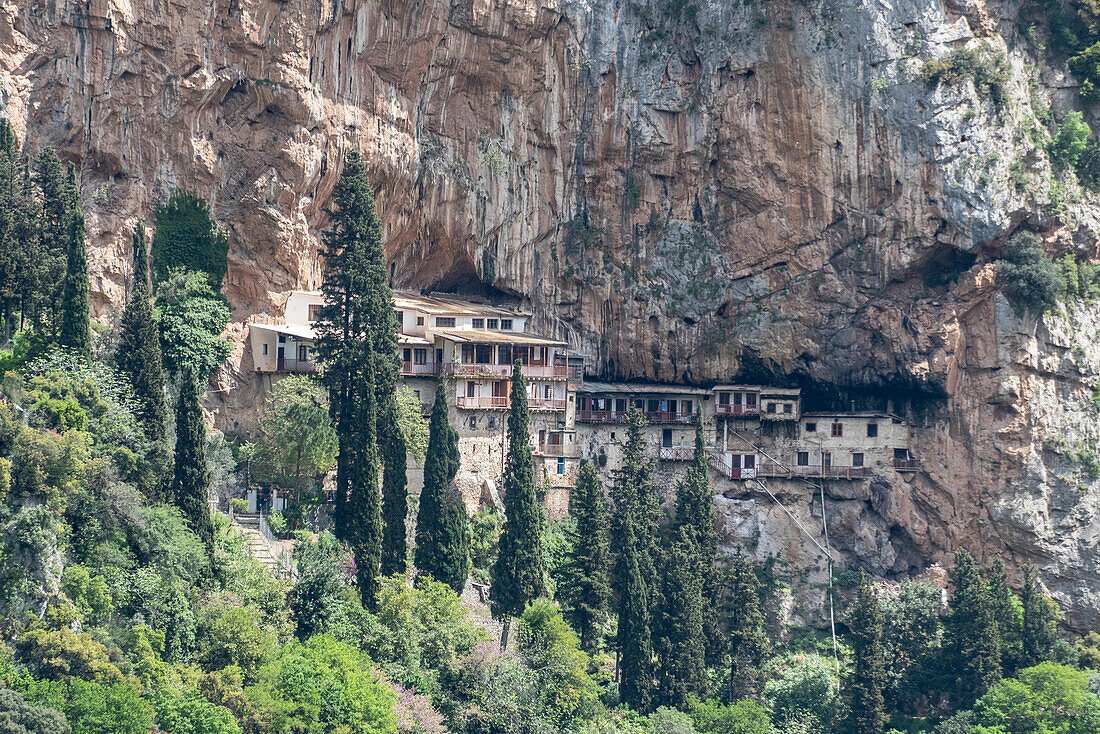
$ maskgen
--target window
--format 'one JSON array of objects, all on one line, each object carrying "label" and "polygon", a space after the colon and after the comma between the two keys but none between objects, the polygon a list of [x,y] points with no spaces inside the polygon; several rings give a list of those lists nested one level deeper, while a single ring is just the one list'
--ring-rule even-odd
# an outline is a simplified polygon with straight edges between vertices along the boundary
[{"label": "window", "polygon": [[878,427],[877,423],[867,423],[867,437],[878,437]]},{"label": "window", "polygon": [[268,355],[269,344],[265,343],[264,342],[262,352],[264,356]]},{"label": "window", "polygon": [[746,407],[755,407],[757,404],[757,395],[754,393],[746,393]]},{"label": "window", "polygon": [[403,324],[403,312],[398,309],[395,313],[398,328],[400,329]]},{"label": "window", "polygon": [[792,405],[786,402],[783,406],[783,411],[781,411],[785,414],[789,414],[792,413]]},{"label": "window", "polygon": [[502,345],[497,347],[497,365],[508,365],[512,363],[512,348],[508,345]]},{"label": "window", "polygon": [[816,432],[816,422],[807,422],[805,425],[805,431],[808,433],[812,433]]},{"label": "window", "polygon": [[860,452],[852,452],[852,467],[864,467],[864,454]]},{"label": "window", "polygon": [[278,338],[278,343],[283,344],[286,342],[286,336],[281,334],[280,334]]},{"label": "window", "polygon": [[769,414],[775,414],[777,411],[777,407],[776,403],[772,402],[767,404],[766,412]]},{"label": "window", "polygon": [[499,323],[498,319],[487,319],[487,328],[492,329],[499,329]]},{"label": "window", "polygon": [[416,320],[416,324],[419,326],[423,326],[425,322],[424,317],[422,316],[418,316]]},{"label": "window", "polygon": [[809,453],[805,451],[801,451],[797,452],[796,461],[796,465],[801,466],[809,466]]},{"label": "window", "polygon": [[419,390],[413,390],[415,397],[419,400],[421,397],[421,391]]},{"label": "window", "polygon": [[403,362],[407,363],[411,361],[411,350],[408,348],[404,348],[402,355]]},{"label": "window", "polygon": [[436,317],[435,322],[436,327],[441,328],[453,328],[455,325],[455,319],[452,317]]},{"label": "window", "polygon": [[730,405],[730,393],[726,392],[720,392],[718,395],[718,404],[723,405]]},{"label": "window", "polygon": [[513,330],[513,319],[500,319],[500,328],[503,330]]},{"label": "window", "polygon": [[544,390],[544,397],[547,399],[553,399],[553,385],[545,385]]},{"label": "window", "polygon": [[557,460],[557,474],[562,477],[565,473],[566,466],[566,462],[564,457],[559,457]]},{"label": "window", "polygon": [[654,413],[659,412],[661,404],[661,401],[655,399],[651,399],[647,401],[647,412]]},{"label": "window", "polygon": [[472,327],[477,329],[481,329],[485,328],[485,320],[482,318],[472,318]]},{"label": "window", "polygon": [[692,409],[693,405],[691,400],[685,400],[681,402],[681,413],[688,415],[692,414]]},{"label": "window", "polygon": [[490,364],[492,360],[492,349],[491,345],[485,344],[478,344],[475,348],[475,362],[478,364]]},{"label": "window", "polygon": [[755,468],[755,463],[756,455],[744,455],[743,468],[750,469]]},{"label": "window", "polygon": [[625,413],[626,411],[626,400],[622,398],[617,398],[614,402],[616,412]]},{"label": "window", "polygon": [[[320,311],[323,306],[320,304],[310,304],[308,307],[308,321],[316,321],[320,316]],[[399,320],[400,322],[400,315]]]},{"label": "window", "polygon": [[470,398],[474,397],[475,391],[475,382],[466,382],[466,397]]},{"label": "window", "polygon": [[822,455],[822,462],[824,468],[830,468],[832,464],[831,463],[831,452],[824,452]]},{"label": "window", "polygon": [[422,365],[426,364],[427,349],[418,348],[413,351],[413,363],[418,365]]},{"label": "window", "polygon": [[615,440],[616,436],[616,434],[613,430],[610,434],[610,436],[611,440]]},{"label": "window", "polygon": [[831,428],[831,437],[843,437],[843,424],[839,422],[833,422]]}]

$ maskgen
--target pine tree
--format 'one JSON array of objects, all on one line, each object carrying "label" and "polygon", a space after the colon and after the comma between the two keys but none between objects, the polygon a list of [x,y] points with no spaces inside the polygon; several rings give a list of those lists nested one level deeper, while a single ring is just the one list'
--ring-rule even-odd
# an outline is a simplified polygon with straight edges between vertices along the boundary
[{"label": "pine tree", "polygon": [[729,702],[758,695],[762,664],[768,648],[757,578],[749,560],[739,553],[732,561],[729,574],[729,589],[728,612],[729,622],[730,678]]},{"label": "pine tree", "polygon": [[655,543],[659,506],[649,477],[650,463],[646,456],[646,445],[644,435],[645,421],[639,410],[633,409],[629,412],[628,435],[623,451],[622,466],[615,471],[612,492],[614,511],[612,522],[612,539],[615,550],[615,589],[617,597],[618,621],[619,686],[620,698],[636,710],[645,713],[652,708],[654,688],[653,641],[652,622],[657,592],[655,565]]},{"label": "pine tree", "polygon": [[146,495],[156,499],[168,465],[168,451],[166,430],[167,412],[164,377],[158,331],[154,319],[150,288],[144,224],[139,221],[133,230],[134,266],[133,285],[129,301],[121,319],[120,343],[116,356],[117,367],[129,379],[139,406],[138,414],[141,421],[144,434],[150,445],[148,461],[150,466],[149,479],[145,488]]},{"label": "pine tree", "polygon": [[1022,658],[1021,667],[1029,667],[1051,659],[1057,636],[1057,628],[1058,608],[1054,601],[1042,593],[1037,575],[1031,566],[1023,566],[1022,614]]},{"label": "pine tree", "polygon": [[378,600],[382,542],[381,498],[379,482],[379,461],[376,431],[377,413],[373,387],[373,352],[369,338],[363,344],[362,362],[365,366],[354,388],[352,409],[355,419],[352,428],[350,447],[352,454],[347,464],[348,478],[348,493],[345,522],[346,538],[355,558],[357,584],[364,607],[374,609]]},{"label": "pine tree", "polygon": [[596,468],[585,462],[579,469],[576,485],[570,495],[570,513],[576,523],[571,539],[566,567],[566,579],[560,592],[565,602],[567,618],[579,634],[582,648],[591,654],[599,647],[600,631],[608,616],[611,595],[610,578],[612,560],[609,542],[609,521],[607,505]]},{"label": "pine tree", "polygon": [[544,589],[545,568],[541,540],[542,517],[535,490],[526,384],[520,359],[515,359],[513,369],[508,426],[508,445],[503,482],[503,499],[505,519],[498,547],[498,557],[492,569],[490,598],[494,616],[503,617],[502,649],[506,648],[510,618],[522,614],[527,605],[541,595]]},{"label": "pine tree", "polygon": [[444,383],[439,381],[429,427],[429,439],[424,468],[424,485],[421,493],[417,517],[415,563],[418,570],[443,583],[450,585],[458,593],[462,593],[469,571],[469,525],[464,503],[452,490],[452,482],[460,467],[457,433],[449,422],[448,407]]},{"label": "pine tree", "polygon": [[660,594],[660,606],[656,628],[656,651],[659,659],[658,686],[664,705],[683,709],[691,696],[706,698],[707,678],[704,625],[705,607],[701,569],[699,565],[695,534],[690,526],[682,523],[673,533],[673,537],[663,563]]},{"label": "pine tree", "polygon": [[960,708],[968,708],[993,685],[1000,680],[1000,650],[996,624],[987,588],[981,578],[973,558],[963,547],[955,553],[955,566],[951,573],[954,592],[951,598],[951,611],[946,624],[946,639],[950,665],[955,674],[955,697]]},{"label": "pine tree", "polygon": [[[703,586],[703,597],[708,608],[713,609],[720,608],[724,591],[717,562],[719,540],[717,528],[713,494],[709,482],[703,424],[700,415],[696,424],[694,455],[685,479],[678,485],[675,506],[675,525],[690,527],[693,543],[694,555]],[[704,616],[704,627],[706,638],[706,657],[708,663],[715,664],[724,657],[727,639],[720,623],[720,615],[708,614]]]},{"label": "pine tree", "polygon": [[183,369],[180,396],[176,411],[176,439],[174,469],[171,496],[189,526],[206,547],[209,557],[213,560],[214,531],[208,504],[210,477],[205,455],[206,429],[203,420],[198,384],[190,367]]},{"label": "pine tree", "polygon": [[73,213],[71,220],[69,246],[62,306],[62,316],[59,337],[60,345],[89,359],[92,354],[89,308],[89,284],[86,242],[83,213],[78,206]]},{"label": "pine tree", "polygon": [[883,611],[876,588],[867,574],[862,572],[858,595],[848,616],[853,658],[853,670],[848,685],[850,696],[849,724],[852,734],[882,734],[886,721],[884,693],[886,683],[886,675],[883,642]]},{"label": "pine tree", "polygon": [[1022,608],[1019,600],[1009,585],[1003,560],[998,557],[991,565],[987,573],[987,583],[993,615],[997,625],[1000,645],[1002,675],[1012,676],[1019,667],[1022,656]]}]

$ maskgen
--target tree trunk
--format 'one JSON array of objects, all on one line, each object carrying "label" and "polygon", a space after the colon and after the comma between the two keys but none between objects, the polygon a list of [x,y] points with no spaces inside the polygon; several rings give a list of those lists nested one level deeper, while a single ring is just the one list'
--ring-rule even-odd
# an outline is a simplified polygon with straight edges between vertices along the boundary
[{"label": "tree trunk", "polygon": [[503,652],[507,650],[511,620],[511,616],[504,616],[502,620],[502,632],[500,646],[501,651]]}]

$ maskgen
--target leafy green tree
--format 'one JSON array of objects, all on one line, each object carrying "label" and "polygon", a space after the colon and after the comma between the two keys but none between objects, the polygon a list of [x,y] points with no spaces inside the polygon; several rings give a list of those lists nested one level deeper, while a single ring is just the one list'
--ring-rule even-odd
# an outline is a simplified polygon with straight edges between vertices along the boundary
[{"label": "leafy green tree", "polygon": [[1016,679],[1006,679],[993,687],[977,701],[974,707],[971,732],[975,734],[1089,734],[1100,730],[1100,698],[1090,690],[1088,674],[1049,661],[1020,671]]},{"label": "leafy green tree", "polygon": [[76,633],[67,626],[50,632],[40,628],[29,630],[17,640],[16,651],[33,675],[51,678],[76,678],[106,682],[120,682],[125,679],[119,668],[112,662],[105,646],[86,633]]},{"label": "leafy green tree", "polygon": [[655,647],[659,661],[657,676],[661,699],[666,705],[681,708],[685,707],[690,696],[705,696],[708,683],[705,656],[703,577],[698,561],[695,533],[689,525],[682,524],[676,529],[663,563],[659,609],[655,627],[656,633]]},{"label": "leafy green tree", "polygon": [[152,724],[151,711],[130,683],[103,684],[77,679],[63,681],[51,680],[32,680],[24,683],[22,692],[28,701],[54,709],[64,714],[73,734],[148,734]]},{"label": "leafy green tree", "polygon": [[157,725],[160,730],[174,734],[240,734],[241,729],[233,715],[228,709],[210,702],[198,690],[191,690],[181,694],[174,694],[163,689],[156,698],[155,704]]},{"label": "leafy green tree", "polygon": [[589,720],[597,709],[599,692],[596,684],[589,674],[590,659],[579,647],[579,639],[550,601],[536,600],[529,605],[522,616],[517,647],[520,654],[531,669],[537,672],[542,699],[540,709],[548,712],[560,731],[569,730],[574,722]]},{"label": "leafy green tree", "polygon": [[70,734],[71,730],[63,714],[56,710],[42,706],[33,705],[25,701],[23,695],[15,690],[5,688],[0,690],[0,734]]},{"label": "leafy green tree", "polygon": [[649,478],[650,463],[645,454],[646,446],[643,433],[645,422],[639,410],[633,409],[629,413],[628,436],[623,451],[622,466],[615,471],[612,492],[614,511],[612,522],[612,540],[617,553],[615,561],[615,585],[618,613],[619,689],[621,699],[637,711],[647,713],[652,709],[654,686],[652,615],[655,609],[656,584],[655,557],[653,540],[657,531],[657,501]]},{"label": "leafy green tree", "polygon": [[1031,566],[1024,566],[1023,571],[1022,621],[1022,659],[1024,665],[1034,665],[1051,659],[1057,637],[1057,628],[1058,608],[1051,598],[1042,593],[1037,575]]},{"label": "leafy green tree", "polygon": [[463,589],[470,569],[468,521],[464,505],[451,484],[460,467],[457,431],[449,423],[448,406],[444,384],[441,380],[437,385],[436,394],[430,421],[428,445],[424,471],[424,485],[420,497],[417,519],[415,565],[423,573],[452,587],[459,594]]},{"label": "leafy green tree", "polygon": [[938,681],[933,680],[939,671],[942,643],[942,627],[939,620],[942,590],[930,583],[906,581],[902,584],[897,594],[882,599],[884,611],[884,649],[887,662],[887,700],[889,709],[910,710],[914,702],[926,695],[928,690],[940,688]]},{"label": "leafy green tree", "polygon": [[747,699],[731,704],[724,705],[716,699],[709,699],[705,701],[694,700],[690,703],[689,712],[696,730],[700,734],[773,734],[772,722],[767,710],[761,703]]},{"label": "leafy green tree", "polygon": [[304,641],[316,634],[329,633],[340,639],[344,637],[340,630],[341,626],[350,622],[349,606],[345,592],[348,588],[346,572],[341,568],[344,552],[338,541],[329,533],[321,533],[316,540],[299,542],[295,549],[295,560],[299,572],[288,598],[288,605],[296,623],[296,633],[299,639]]},{"label": "leafy green tree", "polygon": [[167,202],[158,207],[155,216],[155,231],[152,244],[152,250],[156,282],[160,283],[169,279],[172,270],[177,268],[204,273],[214,291],[219,291],[227,269],[228,235],[218,229],[211,218],[208,204],[201,198],[189,193],[176,191]]},{"label": "leafy green tree", "polygon": [[505,511],[505,521],[499,541],[498,557],[493,568],[490,598],[494,616],[503,617],[502,649],[506,649],[510,618],[521,614],[528,604],[539,597],[544,589],[545,569],[541,541],[542,516],[535,490],[526,384],[520,359],[515,359],[513,369],[508,426],[508,445],[503,482],[503,503]]},{"label": "leafy green tree", "polygon": [[1001,662],[1002,674],[1011,676],[1020,666],[1023,654],[1022,628],[1023,624],[1023,610],[1020,602],[1009,585],[1003,560],[999,557],[993,561],[987,573],[987,581],[993,614],[996,621],[1000,643]]},{"label": "leafy green tree", "polygon": [[1036,313],[1043,313],[1053,308],[1065,290],[1065,284],[1055,264],[1046,256],[1039,238],[1031,232],[1020,232],[1013,236],[1002,252],[1002,258],[996,261],[997,276],[1004,288],[1006,296],[1019,307],[1030,309]]},{"label": "leafy green tree", "polygon": [[789,724],[808,720],[810,725],[807,731],[832,732],[841,707],[837,673],[833,661],[817,655],[791,656],[780,662],[764,686],[763,697],[772,710],[775,723],[781,732]]},{"label": "leafy green tree", "polygon": [[964,547],[955,553],[955,566],[950,575],[954,589],[951,599],[951,612],[946,624],[948,661],[955,674],[954,693],[960,707],[968,707],[1000,679],[1000,652],[997,628],[987,587],[982,580],[972,556]]},{"label": "leafy green tree", "polygon": [[206,430],[203,419],[198,386],[190,365],[183,368],[181,390],[176,412],[176,442],[171,496],[191,529],[201,539],[211,559],[214,551],[214,534],[208,502],[210,478],[205,456]]},{"label": "leafy green tree", "polygon": [[1055,164],[1068,169],[1076,167],[1081,156],[1085,152],[1091,132],[1088,124],[1084,121],[1082,113],[1078,111],[1070,111],[1048,144],[1048,151],[1052,160]]},{"label": "leafy green tree", "polygon": [[1094,631],[1090,631],[1075,642],[1075,647],[1079,655],[1079,661],[1082,668],[1100,670],[1100,633]]},{"label": "leafy green tree", "polygon": [[66,271],[62,303],[59,342],[62,346],[76,353],[91,358],[92,349],[88,301],[89,288],[86,239],[84,225],[84,217],[77,201],[71,219]]},{"label": "leafy green tree", "polygon": [[739,553],[732,561],[729,577],[729,619],[730,681],[729,702],[759,694],[759,686],[762,676],[761,669],[768,647],[757,577],[748,559]]},{"label": "leafy green tree", "polygon": [[173,270],[159,286],[157,294],[155,320],[159,327],[161,350],[165,371],[174,376],[187,367],[191,368],[197,379],[204,381],[225,361],[232,349],[229,341],[221,337],[230,319],[230,309],[225,299],[214,291],[204,274],[196,271]]},{"label": "leafy green tree", "polygon": [[150,469],[148,477],[142,488],[150,498],[157,499],[162,493],[161,485],[167,472],[169,461],[167,434],[168,411],[160,343],[151,300],[144,224],[138,221],[133,233],[134,265],[134,280],[129,302],[122,316],[120,342],[115,361],[118,368],[129,380],[138,403],[138,413],[145,436],[151,446],[148,458]]},{"label": "leafy green tree", "polygon": [[261,624],[256,610],[242,606],[231,607],[220,604],[208,605],[200,624],[198,661],[208,669],[222,669],[233,665],[241,670],[246,680],[252,680],[260,668],[277,653],[276,636]]},{"label": "leafy green tree", "polygon": [[565,603],[566,615],[579,634],[582,649],[592,654],[599,646],[602,629],[608,618],[611,595],[610,578],[612,559],[609,541],[609,520],[607,504],[597,471],[594,466],[586,462],[581,465],[576,484],[570,495],[570,513],[576,522],[572,535],[566,566],[566,581],[558,591]]},{"label": "leafy green tree", "polygon": [[877,590],[867,573],[861,573],[859,591],[848,617],[854,664],[848,687],[850,696],[849,724],[853,734],[878,734],[883,731],[886,720],[884,693],[886,682],[885,663],[883,645],[883,613]]},{"label": "leafy green tree", "polygon": [[308,484],[315,484],[334,466],[337,449],[337,439],[331,420],[327,398],[323,387],[309,376],[289,375],[280,380],[272,388],[259,423],[259,432],[255,454],[257,474],[263,479],[293,491],[295,506],[301,502],[302,491]]}]

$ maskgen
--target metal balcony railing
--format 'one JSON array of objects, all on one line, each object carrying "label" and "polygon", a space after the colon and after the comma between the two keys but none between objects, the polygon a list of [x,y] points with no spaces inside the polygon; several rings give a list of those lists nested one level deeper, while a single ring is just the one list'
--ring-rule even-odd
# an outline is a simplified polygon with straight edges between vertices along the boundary
[{"label": "metal balcony railing", "polygon": [[303,360],[283,357],[285,358],[277,358],[277,371],[296,372],[302,373],[315,372],[317,369],[317,365],[307,359]]},{"label": "metal balcony railing", "polygon": [[[510,363],[506,365],[482,363],[447,363],[442,366],[442,374],[451,377],[511,378],[513,367]],[[523,373],[526,377],[541,379],[566,379],[568,372],[567,365],[523,365]]]},{"label": "metal balcony railing", "polygon": [[759,416],[760,412],[759,405],[729,404],[722,404],[720,403],[715,405],[715,414],[719,416]]},{"label": "metal balcony railing", "polygon": [[694,446],[684,446],[666,447],[662,446],[659,449],[658,459],[664,461],[690,461],[694,459],[695,451]]},{"label": "metal balcony railing", "polygon": [[401,367],[400,374],[404,376],[414,376],[431,377],[438,376],[440,372],[440,364],[436,362],[419,363],[407,362],[403,362]]},{"label": "metal balcony railing", "polygon": [[758,470],[758,475],[777,478],[809,477],[818,478],[847,479],[862,479],[870,476],[871,472],[870,467],[863,466],[857,467],[813,464],[809,465],[797,465],[789,466],[777,464],[773,462],[764,462]]},{"label": "metal balcony railing", "polygon": [[893,461],[893,466],[896,471],[901,472],[914,472],[919,470],[921,465],[919,460],[915,459],[899,459],[895,458]]},{"label": "metal balcony railing", "polygon": [[507,409],[510,405],[510,401],[508,396],[476,396],[472,397],[466,396],[457,396],[457,407],[467,409]]}]

